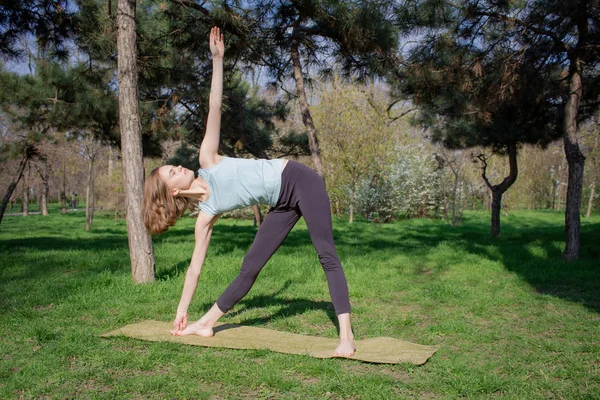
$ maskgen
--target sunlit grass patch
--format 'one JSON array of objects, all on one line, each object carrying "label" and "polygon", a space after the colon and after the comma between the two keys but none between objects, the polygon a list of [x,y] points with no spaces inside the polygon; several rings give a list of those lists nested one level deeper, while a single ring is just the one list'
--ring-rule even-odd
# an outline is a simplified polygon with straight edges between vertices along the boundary
[{"label": "sunlit grass patch", "polygon": [[[126,338],[100,339],[99,333],[145,319],[171,321],[175,313],[193,245],[193,219],[183,218],[171,232],[154,238],[158,281],[140,286],[131,281],[125,221],[97,217],[93,230],[86,233],[83,215],[6,217],[0,229],[0,398],[363,398],[550,398],[594,398],[600,391],[598,355],[600,351],[600,271],[597,267],[600,217],[582,221],[582,259],[568,264],[561,259],[564,214],[520,211],[502,219],[502,235],[496,239],[489,238],[489,214],[466,213],[463,226],[454,228],[439,220],[408,220],[385,225],[334,220],[334,235],[350,288],[355,336],[360,339],[384,335],[442,347],[425,366],[400,365],[380,366],[341,360],[322,360],[267,352],[201,348],[165,343],[148,343]],[[260,275],[251,292],[223,320],[304,334],[336,337],[335,316],[329,298],[326,281],[302,220]],[[218,222],[198,288],[189,311],[192,320],[207,310],[239,271],[241,261],[255,234],[251,221],[228,220]]]}]

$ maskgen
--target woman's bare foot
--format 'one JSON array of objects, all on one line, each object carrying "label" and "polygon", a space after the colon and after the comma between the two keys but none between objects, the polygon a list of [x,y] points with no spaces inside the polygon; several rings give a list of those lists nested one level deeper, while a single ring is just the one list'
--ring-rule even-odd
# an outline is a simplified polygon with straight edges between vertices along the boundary
[{"label": "woman's bare foot", "polygon": [[335,358],[336,357],[349,357],[353,356],[356,350],[356,349],[353,343],[353,339],[340,339],[340,343],[336,349],[334,353]]},{"label": "woman's bare foot", "polygon": [[205,337],[212,337],[214,334],[213,327],[217,322],[224,314],[218,307],[216,302],[207,313],[199,320],[184,329],[176,331],[174,330],[170,332],[175,336],[192,335],[197,335]]},{"label": "woman's bare foot", "polygon": [[354,337],[351,326],[350,317],[350,313],[346,313],[338,315],[338,320],[340,329],[339,333],[340,337],[340,343],[336,349],[334,353],[334,357],[349,357],[353,356],[356,350],[353,341]]},{"label": "woman's bare foot", "polygon": [[185,328],[185,329],[180,331],[172,332],[173,335],[177,336],[194,335],[198,335],[204,337],[211,337],[214,335],[213,328],[214,324],[207,323],[203,323],[202,319]]}]

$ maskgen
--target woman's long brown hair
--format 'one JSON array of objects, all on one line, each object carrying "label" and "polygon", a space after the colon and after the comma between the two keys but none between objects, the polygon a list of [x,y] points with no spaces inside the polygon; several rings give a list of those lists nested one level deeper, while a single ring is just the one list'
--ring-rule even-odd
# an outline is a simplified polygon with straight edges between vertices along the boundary
[{"label": "woman's long brown hair", "polygon": [[183,197],[176,197],[171,194],[168,187],[157,172],[159,168],[155,168],[150,174],[145,182],[144,194],[143,215],[144,223],[148,230],[152,234],[161,233],[167,231],[169,227],[175,225],[176,221],[194,201],[191,199]]}]

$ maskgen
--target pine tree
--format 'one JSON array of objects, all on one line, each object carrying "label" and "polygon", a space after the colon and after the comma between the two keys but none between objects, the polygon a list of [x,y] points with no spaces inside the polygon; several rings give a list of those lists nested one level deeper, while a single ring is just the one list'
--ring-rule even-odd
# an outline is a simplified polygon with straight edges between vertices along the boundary
[{"label": "pine tree", "polygon": [[14,58],[23,56],[24,50],[18,42],[30,35],[34,36],[37,40],[39,47],[60,58],[65,58],[68,54],[66,41],[73,36],[75,24],[75,13],[73,12],[72,1],[66,0],[4,0],[0,5],[0,55]]},{"label": "pine tree", "polygon": [[356,1],[310,0],[277,2],[256,0],[240,4],[234,1],[221,3],[213,12],[224,24],[224,28],[235,34],[234,45],[240,55],[240,59],[254,67],[267,68],[274,85],[283,85],[291,78],[295,84],[295,95],[299,103],[303,122],[307,131],[312,162],[319,175],[324,176],[320,154],[317,129],[315,128],[306,93],[313,73],[331,76],[338,69],[347,75],[354,75],[361,78],[382,72],[396,49],[397,41],[395,31],[389,18],[392,2],[382,1]]},{"label": "pine tree", "polygon": [[[397,21],[405,32],[426,32],[395,77],[399,89],[410,96],[414,102],[422,106],[421,121],[434,127],[434,137],[452,147],[487,146],[510,153],[521,143],[546,144],[560,133],[563,137],[570,171],[569,196],[566,218],[567,244],[563,258],[578,258],[579,214],[583,157],[578,147],[576,133],[577,123],[590,115],[598,105],[600,76],[597,71],[600,38],[598,1],[578,1],[568,2],[539,0],[532,3],[475,1],[457,3],[442,1],[405,1],[398,10]],[[504,187],[516,179],[516,159],[515,169],[500,186]]]}]

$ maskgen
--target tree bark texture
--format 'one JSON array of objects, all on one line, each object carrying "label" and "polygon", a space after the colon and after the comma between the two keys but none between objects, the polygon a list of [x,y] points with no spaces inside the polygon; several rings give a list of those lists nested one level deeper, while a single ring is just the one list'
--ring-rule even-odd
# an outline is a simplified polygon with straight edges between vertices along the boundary
[{"label": "tree bark texture", "polygon": [[0,223],[2,222],[3,216],[5,212],[7,204],[9,201],[14,191],[22,177],[26,166],[29,160],[34,153],[35,149],[31,146],[28,146],[25,150],[16,175],[13,178],[7,189],[2,201],[0,208]]},{"label": "tree bark texture", "polygon": [[580,213],[583,185],[583,178],[585,158],[579,147],[577,131],[577,118],[579,105],[583,90],[580,73],[581,69],[581,61],[577,59],[572,62],[570,73],[569,97],[565,105],[564,118],[564,133],[563,140],[565,153],[568,165],[568,179],[565,216],[565,230],[566,242],[562,257],[566,260],[575,260],[579,258],[580,244]]},{"label": "tree bark texture", "polygon": [[291,57],[293,65],[294,77],[296,84],[296,92],[300,102],[301,112],[304,125],[307,129],[311,159],[314,165],[315,170],[324,181],[325,179],[320,153],[318,138],[318,133],[311,115],[307,99],[303,76],[299,50],[297,41],[293,39],[291,46]]},{"label": "tree bark texture", "polygon": [[136,0],[118,0],[117,22],[118,28],[117,46],[118,56],[118,74],[119,114],[124,182],[126,198],[127,223],[132,275],[133,279],[138,283],[153,281],[155,277],[155,263],[152,246],[152,240],[143,223],[142,212],[144,174],[139,99],[135,14]]}]

